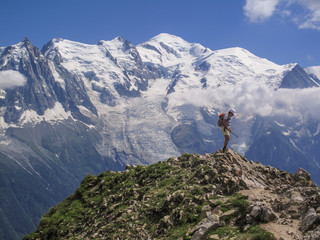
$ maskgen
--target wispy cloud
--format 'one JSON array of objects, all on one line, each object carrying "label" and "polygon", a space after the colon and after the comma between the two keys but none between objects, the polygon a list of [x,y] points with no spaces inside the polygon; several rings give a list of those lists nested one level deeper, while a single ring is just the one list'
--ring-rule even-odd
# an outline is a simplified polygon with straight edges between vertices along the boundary
[{"label": "wispy cloud", "polygon": [[[236,108],[239,113],[247,115],[274,116],[280,115],[290,117],[305,116],[309,114],[316,119],[320,119],[320,112],[316,110],[320,108],[320,88],[292,89],[278,89],[276,90],[263,83],[256,83],[252,81],[245,81],[235,85],[225,85],[218,88],[198,89],[193,89],[182,98],[182,102],[200,106],[211,106],[216,108],[225,109],[232,107]],[[191,99],[190,96],[194,96]]]},{"label": "wispy cloud", "polygon": [[308,10],[306,15],[302,17],[299,20],[299,28],[307,28],[314,29],[320,31],[320,1],[318,0],[297,0],[298,2]]},{"label": "wispy cloud", "polygon": [[27,81],[26,77],[19,72],[17,71],[10,70],[6,70],[4,71],[0,71],[0,89],[5,89],[12,88],[18,86],[23,86],[26,82]]},{"label": "wispy cloud", "polygon": [[279,15],[284,19],[296,23],[299,28],[304,29],[314,29],[320,31],[320,0],[246,0],[246,3],[243,9],[245,14],[249,19],[252,23],[260,22],[264,21],[275,15]]}]

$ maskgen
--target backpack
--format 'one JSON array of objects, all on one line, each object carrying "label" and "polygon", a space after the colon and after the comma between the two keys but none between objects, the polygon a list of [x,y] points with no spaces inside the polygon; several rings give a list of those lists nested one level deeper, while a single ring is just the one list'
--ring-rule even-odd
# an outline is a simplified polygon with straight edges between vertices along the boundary
[{"label": "backpack", "polygon": [[221,113],[219,116],[219,118],[217,124],[218,127],[222,127],[223,125],[223,118],[225,114],[226,113]]}]

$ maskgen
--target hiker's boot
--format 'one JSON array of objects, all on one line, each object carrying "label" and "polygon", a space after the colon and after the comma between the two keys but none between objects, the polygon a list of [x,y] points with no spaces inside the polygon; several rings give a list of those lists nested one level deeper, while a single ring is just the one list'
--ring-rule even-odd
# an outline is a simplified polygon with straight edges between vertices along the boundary
[{"label": "hiker's boot", "polygon": [[227,151],[227,147],[225,145],[222,150],[224,153]]}]

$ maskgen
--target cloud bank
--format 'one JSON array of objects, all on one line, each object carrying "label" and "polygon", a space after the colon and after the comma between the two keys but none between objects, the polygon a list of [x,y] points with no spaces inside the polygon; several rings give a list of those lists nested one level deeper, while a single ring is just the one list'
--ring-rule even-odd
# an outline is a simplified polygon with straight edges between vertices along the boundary
[{"label": "cloud bank", "polygon": [[6,70],[4,71],[0,71],[0,89],[5,89],[12,88],[18,86],[23,86],[26,82],[27,81],[26,77],[19,72],[17,71],[10,70]]},{"label": "cloud bank", "polygon": [[285,20],[291,21],[296,23],[300,29],[314,29],[320,31],[320,0],[246,0],[246,3],[243,9],[245,14],[251,22],[261,22],[268,19],[274,15],[278,15]]},{"label": "cloud bank", "polygon": [[[273,89],[265,84],[257,83],[250,81],[245,81],[235,85],[225,85],[218,88],[209,88],[204,90],[200,89],[194,89],[190,92],[182,97],[183,101],[188,104],[192,104],[198,106],[208,106],[223,109],[235,108],[240,113],[238,114],[268,116],[275,116],[280,115],[286,117],[299,117],[303,115],[310,115],[314,118],[320,120],[320,87],[301,89]],[[191,99],[190,96],[194,96]]]}]

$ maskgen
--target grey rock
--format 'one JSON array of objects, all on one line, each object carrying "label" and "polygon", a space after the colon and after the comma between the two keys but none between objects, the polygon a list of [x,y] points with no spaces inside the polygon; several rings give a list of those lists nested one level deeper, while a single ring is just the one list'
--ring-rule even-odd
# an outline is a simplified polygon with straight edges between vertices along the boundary
[{"label": "grey rock", "polygon": [[272,210],[272,209],[262,203],[258,202],[253,205],[250,206],[248,210],[249,212],[249,214],[247,214],[246,219],[247,223],[251,224],[255,222],[269,222],[274,220],[278,218],[277,217],[273,211]]},{"label": "grey rock", "polygon": [[253,206],[253,207],[250,213],[250,216],[255,219],[260,219],[261,213],[261,208],[258,206]]},{"label": "grey rock", "polygon": [[270,208],[266,206],[262,206],[261,209],[261,221],[264,222],[269,222],[275,220],[277,218],[275,214]]},{"label": "grey rock", "polygon": [[208,215],[209,215],[211,211],[211,207],[208,205],[204,205],[201,210],[201,215],[200,216],[201,218],[208,217]]},{"label": "grey rock", "polygon": [[302,231],[306,231],[312,227],[319,219],[319,218],[315,210],[316,209],[311,208],[307,213],[302,220],[302,224],[301,229]]},{"label": "grey rock", "polygon": [[213,214],[204,219],[194,227],[192,228],[191,233],[193,232],[193,234],[191,238],[191,240],[202,240],[206,239],[206,237],[211,230],[219,228],[221,225],[219,219],[220,218],[216,215]]}]

